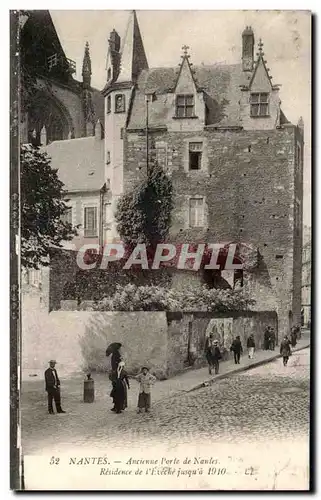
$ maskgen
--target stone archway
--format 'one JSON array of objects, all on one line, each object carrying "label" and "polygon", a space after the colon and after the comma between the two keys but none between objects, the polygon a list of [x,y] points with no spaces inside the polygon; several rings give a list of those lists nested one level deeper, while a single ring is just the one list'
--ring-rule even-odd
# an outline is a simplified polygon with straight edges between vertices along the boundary
[{"label": "stone archway", "polygon": [[[68,111],[65,107],[55,96],[43,91],[38,91],[34,96],[28,110],[28,142],[45,145],[52,141],[72,138],[73,132],[73,125],[72,120]],[[45,142],[40,132],[45,129],[42,127],[45,127],[46,135]]]}]

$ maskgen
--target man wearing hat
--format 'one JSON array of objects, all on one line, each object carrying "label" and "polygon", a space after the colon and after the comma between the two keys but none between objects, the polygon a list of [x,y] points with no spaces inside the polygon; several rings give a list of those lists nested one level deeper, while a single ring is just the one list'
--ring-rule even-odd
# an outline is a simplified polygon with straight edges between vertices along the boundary
[{"label": "man wearing hat", "polygon": [[49,368],[45,372],[45,385],[46,383],[45,389],[48,394],[48,410],[49,414],[54,414],[53,405],[53,400],[55,401],[56,409],[57,413],[66,413],[61,407],[60,386],[60,381],[57,372],[55,368],[56,360],[49,360]]}]

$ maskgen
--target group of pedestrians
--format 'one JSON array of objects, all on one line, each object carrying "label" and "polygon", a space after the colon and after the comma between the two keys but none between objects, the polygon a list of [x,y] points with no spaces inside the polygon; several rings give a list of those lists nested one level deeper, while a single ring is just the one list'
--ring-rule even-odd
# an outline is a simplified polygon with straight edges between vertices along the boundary
[{"label": "group of pedestrians", "polygon": [[[212,333],[206,338],[205,349],[205,354],[208,364],[209,370],[209,374],[213,374],[212,373],[213,368],[215,374],[219,374],[219,362],[222,358],[222,355],[219,346],[218,340],[213,340],[213,335]],[[243,349],[241,341],[238,335],[233,341],[230,350],[234,354],[234,358],[235,364],[240,364],[240,358],[243,353]],[[248,339],[247,342],[248,355],[249,359],[253,359],[255,347],[255,342],[253,334],[251,334]]]},{"label": "group of pedestrians", "polygon": [[[205,354],[208,364],[209,370],[209,374],[212,374],[213,368],[215,374],[219,374],[219,362],[222,358],[218,340],[213,340],[213,335],[212,333],[206,338],[205,349]],[[291,355],[291,348],[295,347],[297,343],[298,329],[296,326],[291,328],[290,338],[285,335],[280,345],[280,353],[283,358],[283,364],[286,366]],[[265,350],[275,350],[276,340],[275,329],[268,325],[264,333],[264,340],[263,345]],[[240,336],[236,336],[231,345],[230,350],[233,354],[235,364],[240,364],[240,359],[243,352],[243,348]],[[248,337],[246,345],[249,359],[253,359],[256,346],[253,333]]]},{"label": "group of pedestrians", "polygon": [[[122,358],[121,351],[121,344],[113,349],[111,359],[111,366],[112,370],[109,378],[112,383],[112,388],[110,395],[113,401],[113,406],[110,410],[118,414],[122,413],[127,408],[128,404],[127,392],[130,388],[129,378],[125,368],[125,363]],[[155,384],[156,378],[149,371],[148,366],[143,366],[139,374],[132,377],[139,382],[140,386],[138,398],[137,412],[141,413],[142,411],[149,412],[151,405],[151,385]],[[107,348],[106,355],[109,355]]]}]

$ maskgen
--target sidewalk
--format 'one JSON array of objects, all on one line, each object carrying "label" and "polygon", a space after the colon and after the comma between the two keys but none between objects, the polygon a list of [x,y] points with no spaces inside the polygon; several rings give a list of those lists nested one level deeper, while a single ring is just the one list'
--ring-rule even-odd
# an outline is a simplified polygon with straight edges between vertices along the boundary
[{"label": "sidewalk", "polygon": [[[190,370],[164,381],[157,382],[153,391],[153,400],[160,401],[169,398],[182,392],[190,392],[214,383],[227,377],[256,367],[270,362],[280,357],[278,345],[274,351],[269,351],[259,350],[255,352],[254,359],[249,359],[246,353],[241,357],[240,365],[235,365],[234,358],[220,363],[220,373],[217,375],[209,375],[207,367],[194,370]],[[292,352],[295,352],[306,348],[310,346],[310,330],[303,330],[301,338]]]},{"label": "sidewalk", "polygon": [[[196,369],[190,369],[166,380],[156,382],[152,391],[152,399],[153,403],[160,402],[179,394],[196,390],[200,388],[214,383],[227,377],[270,362],[280,357],[278,345],[275,351],[268,351],[258,350],[254,355],[254,359],[249,360],[246,353],[241,357],[240,365],[235,365],[234,360],[225,361],[220,363],[220,373],[217,375],[209,375],[207,367]],[[84,412],[88,410],[88,405],[83,403],[83,382],[84,378],[83,374],[79,374],[67,378],[61,377],[62,383],[63,399],[66,400],[80,412]],[[39,394],[44,393],[43,380],[38,378],[22,381],[22,407],[27,409],[33,406],[35,408],[38,404],[42,405],[45,403],[39,399]],[[101,406],[102,411],[105,411],[106,401],[110,401],[109,395],[110,391],[110,382],[106,374],[95,374],[93,376],[95,383],[95,406],[97,410]],[[130,407],[136,407],[139,383],[133,379],[130,379],[131,388],[128,392],[128,402]],[[310,343],[310,331],[302,331],[302,336],[293,352],[309,347]]]}]

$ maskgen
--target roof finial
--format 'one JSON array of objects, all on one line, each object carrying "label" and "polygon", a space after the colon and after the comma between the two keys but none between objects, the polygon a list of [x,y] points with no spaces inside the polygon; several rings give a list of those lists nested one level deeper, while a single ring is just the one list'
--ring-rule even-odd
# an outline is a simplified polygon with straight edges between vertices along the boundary
[{"label": "roof finial", "polygon": [[185,45],[182,46],[183,54],[184,57],[188,56],[188,50],[190,47],[185,44]]},{"label": "roof finial", "polygon": [[88,41],[86,41],[84,54],[82,70],[83,82],[85,85],[90,86],[91,84],[91,73],[92,75],[91,68],[91,62],[89,50],[89,45]]},{"label": "roof finial", "polygon": [[262,56],[263,58],[264,54],[263,49],[263,45],[264,45],[261,38],[260,39],[258,45],[258,51],[260,51],[256,54],[259,56]]}]

